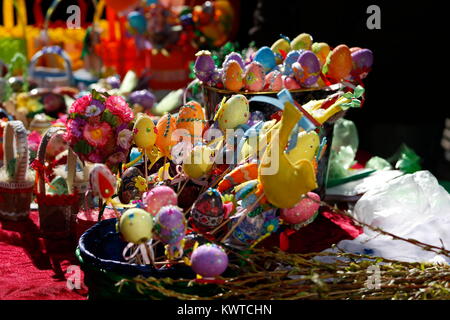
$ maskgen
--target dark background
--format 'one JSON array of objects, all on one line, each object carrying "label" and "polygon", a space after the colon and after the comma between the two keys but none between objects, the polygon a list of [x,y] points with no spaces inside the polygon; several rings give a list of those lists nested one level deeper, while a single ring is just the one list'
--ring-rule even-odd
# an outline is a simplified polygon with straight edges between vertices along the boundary
[{"label": "dark background", "polygon": [[[448,22],[447,11],[442,2],[428,1],[424,2],[396,1],[385,2],[379,1],[304,1],[272,0],[232,0],[239,12],[239,27],[235,39],[243,49],[253,40],[257,46],[270,45],[282,34],[292,38],[303,32],[310,33],[316,42],[327,42],[332,48],[340,44],[369,48],[374,52],[374,63],[373,70],[365,80],[366,92],[366,102],[361,110],[351,110],[346,117],[356,122],[359,131],[360,149],[382,157],[390,157],[404,142],[413,149],[423,158],[423,167],[433,172],[438,178],[450,180],[450,164],[444,160],[444,152],[440,144],[444,126],[444,119],[450,116],[446,85],[448,50],[446,44],[448,37]],[[366,21],[369,16],[366,12],[368,5],[377,4],[381,10],[381,30],[369,30],[366,26]],[[78,0],[65,0],[54,13],[52,21],[65,20],[68,15],[65,11],[69,4],[78,4]],[[34,1],[27,1],[29,23],[34,23],[33,6]],[[86,21],[92,21],[93,8],[90,1],[81,0],[90,8]],[[50,6],[51,0],[42,0],[41,5],[45,10]]]}]

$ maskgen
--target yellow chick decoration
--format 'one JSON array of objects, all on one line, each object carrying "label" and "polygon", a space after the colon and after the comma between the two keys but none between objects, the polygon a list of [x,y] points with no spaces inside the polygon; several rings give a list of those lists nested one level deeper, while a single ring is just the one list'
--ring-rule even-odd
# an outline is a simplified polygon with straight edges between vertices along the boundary
[{"label": "yellow chick decoration", "polygon": [[304,160],[313,161],[315,157],[320,144],[320,139],[318,134],[314,131],[307,132],[302,130],[298,135],[296,147],[291,150],[287,153],[287,156],[291,162],[297,162],[304,159]]},{"label": "yellow chick decoration", "polygon": [[302,195],[318,187],[317,184],[314,168],[310,160],[302,159],[289,159],[284,151],[289,139],[290,134],[295,125],[299,121],[302,116],[301,112],[290,102],[286,102],[284,109],[280,127],[277,131],[272,133],[272,140],[265,150],[258,173],[258,178],[263,187],[264,193],[268,201],[275,206],[279,208],[290,208],[295,206],[300,200]]},{"label": "yellow chick decoration", "polygon": [[154,145],[156,141],[156,128],[152,120],[149,116],[144,114],[140,114],[137,118],[136,122],[133,129],[134,137],[134,141],[137,147],[141,148],[145,150],[150,151]]}]

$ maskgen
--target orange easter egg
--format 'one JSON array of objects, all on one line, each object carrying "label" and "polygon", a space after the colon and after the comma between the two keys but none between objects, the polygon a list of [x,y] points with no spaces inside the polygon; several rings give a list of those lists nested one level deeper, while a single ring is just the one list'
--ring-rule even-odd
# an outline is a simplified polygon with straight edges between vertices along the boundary
[{"label": "orange easter egg", "polygon": [[159,149],[164,156],[170,156],[170,148],[176,143],[176,139],[172,135],[174,131],[177,127],[176,122],[176,117],[168,113],[161,117],[156,126],[158,132],[155,144]]},{"label": "orange easter egg", "polygon": [[340,82],[349,75],[352,69],[352,63],[351,52],[348,46],[344,45],[339,45],[330,52],[328,56],[325,64],[323,69],[323,73],[330,79],[336,82]]},{"label": "orange easter egg", "polygon": [[241,67],[237,61],[231,60],[226,63],[226,64],[223,69],[223,83],[225,88],[231,91],[239,91],[243,88],[244,84],[243,75],[243,71]]},{"label": "orange easter egg", "polygon": [[190,101],[181,107],[178,115],[176,123],[177,135],[179,137],[188,134],[192,137],[199,138],[201,139],[203,130],[206,122],[204,113],[202,108],[199,103],[194,101]]}]

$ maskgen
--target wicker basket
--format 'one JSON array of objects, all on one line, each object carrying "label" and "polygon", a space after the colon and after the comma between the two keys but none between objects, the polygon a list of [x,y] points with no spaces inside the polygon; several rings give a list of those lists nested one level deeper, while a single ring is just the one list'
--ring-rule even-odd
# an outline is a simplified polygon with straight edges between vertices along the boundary
[{"label": "wicker basket", "polygon": [[[4,157],[4,166],[1,173],[6,178],[0,181],[0,217],[6,219],[14,221],[27,218],[30,211],[30,205],[33,193],[34,180],[29,179],[28,168],[28,163],[29,157],[28,150],[27,133],[21,121],[9,121],[4,128],[4,141],[3,145],[4,149],[3,155]],[[13,161],[16,163],[15,172],[10,176],[7,172],[8,164]]]},{"label": "wicker basket", "polygon": [[[50,195],[46,193],[46,179],[44,170],[38,168],[38,176],[39,178],[37,194],[37,201],[39,209],[39,218],[41,235],[45,238],[53,239],[68,238],[71,234],[71,225],[74,208],[79,202],[79,195],[74,190],[73,184],[75,172],[76,160],[76,156],[71,149],[69,149],[67,162],[68,168],[68,173],[67,182],[69,194],[65,195]],[[40,167],[43,168],[45,162],[46,148],[52,136],[59,133],[65,129],[62,128],[52,127],[47,130],[44,136],[39,147],[37,160],[40,164]]]}]

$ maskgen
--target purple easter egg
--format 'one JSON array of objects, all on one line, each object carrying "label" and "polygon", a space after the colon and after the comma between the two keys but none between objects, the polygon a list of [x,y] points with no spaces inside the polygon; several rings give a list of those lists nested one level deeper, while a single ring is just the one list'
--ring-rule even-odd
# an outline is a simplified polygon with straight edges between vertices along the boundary
[{"label": "purple easter egg", "polygon": [[196,60],[194,66],[194,71],[197,77],[200,81],[208,82],[213,74],[216,67],[213,59],[210,52],[206,50],[202,50],[204,51],[199,51],[196,55]]},{"label": "purple easter egg", "polygon": [[373,52],[369,49],[361,49],[356,51],[351,54],[353,64],[352,73],[352,74],[359,75],[363,73],[368,72],[371,67],[373,63]]},{"label": "purple easter egg", "polygon": [[214,244],[206,244],[202,245],[195,249],[191,256],[191,266],[194,272],[206,278],[212,278],[218,276],[223,273],[226,269],[228,265],[228,257],[224,250],[220,247]]},{"label": "purple easter egg", "polygon": [[223,65],[224,66],[226,65],[228,61],[233,60],[237,62],[238,62],[242,69],[246,68],[242,57],[239,53],[233,52],[226,56],[224,60]]},{"label": "purple easter egg", "polygon": [[106,79],[106,83],[113,89],[118,89],[120,87],[121,81],[120,83],[120,78],[117,76],[111,76],[107,78]]},{"label": "purple easter egg", "polygon": [[300,55],[296,63],[292,64],[292,68],[294,72],[294,76],[299,83],[303,87],[311,87],[316,83],[319,78],[320,70],[320,63],[317,57],[313,52],[308,50],[304,50]]},{"label": "purple easter egg", "polygon": [[296,50],[288,53],[285,60],[283,64],[284,68],[283,73],[284,75],[291,76],[293,75],[292,64],[298,61],[300,54],[303,50]]},{"label": "purple easter egg", "polygon": [[155,102],[155,97],[149,90],[145,89],[142,90],[136,91],[135,91],[130,94],[129,99],[130,103],[133,104],[137,104],[141,105],[144,109],[151,109],[153,106]]},{"label": "purple easter egg", "polygon": [[200,195],[194,204],[191,213],[191,215],[196,225],[207,229],[211,229],[216,227],[223,221],[224,215],[224,210],[221,195],[217,190],[210,188],[207,191]]},{"label": "purple easter egg", "polygon": [[162,243],[167,244],[176,244],[180,242],[184,237],[186,233],[186,221],[183,213],[179,207],[175,206],[165,206],[159,211],[155,218],[154,232],[156,236]]}]

